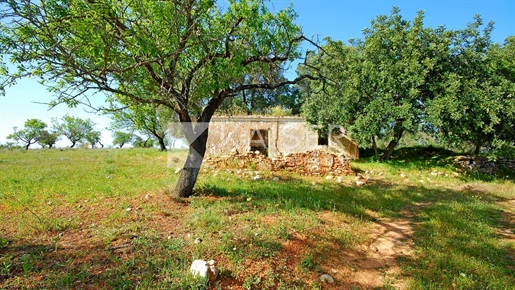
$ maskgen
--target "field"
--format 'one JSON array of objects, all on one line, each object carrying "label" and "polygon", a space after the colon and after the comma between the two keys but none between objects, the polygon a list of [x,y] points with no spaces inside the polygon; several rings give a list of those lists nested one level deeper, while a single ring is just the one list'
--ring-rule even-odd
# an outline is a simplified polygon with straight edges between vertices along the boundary
[{"label": "field", "polygon": [[[368,159],[352,162],[353,169],[362,176],[357,186],[355,176],[345,176],[341,183],[321,177],[305,177],[284,173],[259,172],[261,179],[253,180],[253,168],[243,170],[203,168],[196,187],[196,195],[188,199],[173,199],[169,193],[176,180],[185,155],[185,151],[163,152],[146,149],[89,149],[53,150],[0,151],[0,289],[325,289],[515,289],[515,185],[513,174],[492,177],[473,173],[457,173],[448,156],[406,157],[386,163],[378,163]],[[216,260],[221,271],[217,280],[211,283],[191,277],[188,269],[194,259]],[[333,284],[319,280],[323,273],[335,279]]]}]

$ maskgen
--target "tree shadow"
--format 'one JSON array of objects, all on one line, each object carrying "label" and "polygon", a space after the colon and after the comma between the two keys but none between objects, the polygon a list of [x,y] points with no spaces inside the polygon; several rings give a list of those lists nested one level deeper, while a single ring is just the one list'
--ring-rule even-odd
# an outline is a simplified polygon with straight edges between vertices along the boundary
[{"label": "tree shadow", "polygon": [[[499,231],[506,225],[500,220],[504,212],[497,204],[501,202],[507,202],[507,198],[488,192],[442,188],[437,189],[421,186],[397,184],[382,180],[370,180],[364,185],[360,187],[328,182],[312,185],[299,178],[292,177],[288,181],[274,182],[270,180],[242,183],[235,187],[222,186],[208,182],[203,185],[201,193],[221,197],[226,197],[228,201],[240,202],[244,196],[257,206],[275,205],[279,209],[294,211],[299,210],[308,210],[316,212],[328,211],[341,213],[367,221],[382,224],[382,219],[407,219],[412,226],[414,233],[412,237],[399,231],[396,232],[412,239],[417,254],[401,259],[400,266],[404,269],[403,274],[424,287],[436,287],[451,288],[455,285],[472,285],[481,288],[496,285],[502,288],[509,288],[515,286],[514,271],[515,261],[508,254],[510,247],[499,243]],[[369,259],[369,263],[378,265],[385,264],[384,257],[377,257],[377,262]],[[335,248],[329,245],[324,251],[326,256],[334,255]],[[344,239],[335,239],[332,244],[346,243]],[[478,270],[462,265],[460,261],[475,266]],[[464,278],[457,282],[456,277]],[[355,251],[354,255],[362,255]]]}]

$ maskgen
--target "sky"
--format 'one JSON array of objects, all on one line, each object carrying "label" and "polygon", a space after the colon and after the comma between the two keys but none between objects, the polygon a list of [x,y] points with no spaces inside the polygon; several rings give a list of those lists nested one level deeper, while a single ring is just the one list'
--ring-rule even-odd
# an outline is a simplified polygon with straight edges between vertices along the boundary
[{"label": "sky", "polygon": [[[507,36],[515,35],[515,0],[479,0],[475,1],[455,0],[433,0],[419,1],[405,0],[389,1],[371,0],[367,1],[351,0],[271,0],[269,4],[273,10],[280,10],[292,2],[295,10],[298,14],[297,23],[302,26],[305,36],[312,39],[322,41],[327,35],[335,40],[341,40],[345,42],[353,38],[362,38],[362,30],[370,26],[370,21],[379,15],[389,15],[393,6],[400,7],[403,18],[410,20],[414,19],[418,11],[422,10],[425,14],[424,23],[425,27],[435,27],[443,25],[450,29],[460,29],[465,28],[467,23],[472,22],[474,15],[480,14],[485,22],[495,21],[495,29],[492,34],[492,41],[502,44]],[[0,144],[5,144],[7,135],[13,132],[13,125],[21,129],[26,120],[32,118],[38,118],[50,126],[52,117],[60,118],[67,114],[85,119],[89,118],[96,123],[95,130],[102,130],[102,142],[109,145],[112,141],[111,133],[107,129],[110,121],[108,117],[92,114],[86,107],[69,108],[65,105],[60,105],[50,110],[43,104],[52,100],[52,95],[35,80],[25,79],[18,82],[15,86],[7,88],[5,97],[0,97]],[[65,147],[71,145],[65,139],[56,144],[60,147]],[[101,104],[103,100],[99,94],[94,102]]]}]

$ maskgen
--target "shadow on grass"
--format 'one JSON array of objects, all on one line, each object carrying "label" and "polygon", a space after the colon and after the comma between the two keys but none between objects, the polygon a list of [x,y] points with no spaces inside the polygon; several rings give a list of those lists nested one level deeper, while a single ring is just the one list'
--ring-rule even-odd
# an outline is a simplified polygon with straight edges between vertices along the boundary
[{"label": "shadow on grass", "polygon": [[500,220],[503,211],[497,203],[507,201],[502,197],[484,192],[461,190],[427,188],[422,186],[406,186],[378,180],[372,181],[361,187],[352,187],[334,183],[308,184],[299,179],[291,178],[287,181],[275,182],[271,180],[241,183],[236,180],[223,184],[212,182],[206,182],[200,190],[201,194],[229,197],[236,202],[246,199],[251,201],[256,207],[265,211],[274,205],[281,209],[294,212],[300,210],[319,211],[334,211],[361,218],[368,221],[376,221],[376,216],[388,218],[404,217],[409,219],[414,226],[415,255],[403,258],[401,262],[403,273],[413,288],[445,289],[456,288],[477,289],[481,288],[504,289],[515,289],[515,261],[507,255],[511,246],[501,242],[499,230],[506,225]]},{"label": "shadow on grass", "polygon": [[[437,168],[456,170],[455,158],[458,156],[471,156],[467,153],[458,153],[442,148],[428,146],[430,147],[406,147],[395,150],[391,159],[385,162],[394,169],[401,170],[411,169],[424,170],[433,170]],[[461,178],[465,182],[474,181],[480,181],[491,182],[499,180],[508,180],[515,181],[515,171],[501,165],[499,165],[496,171],[489,173],[482,173],[477,170],[459,169],[462,171]],[[360,159],[352,162],[356,163],[363,163],[378,162],[372,149],[360,150]]]},{"label": "shadow on grass", "polygon": [[[138,288],[151,289],[208,289],[202,281],[197,281],[184,274],[184,269],[189,269],[190,257],[182,253],[182,248],[177,246],[177,240],[162,241],[146,236],[143,232],[139,237],[135,238],[122,247],[107,247],[101,244],[86,244],[69,248],[63,248],[47,244],[36,244],[6,245],[0,249],[0,288],[5,289],[134,289]],[[171,277],[183,277],[171,283]]]}]

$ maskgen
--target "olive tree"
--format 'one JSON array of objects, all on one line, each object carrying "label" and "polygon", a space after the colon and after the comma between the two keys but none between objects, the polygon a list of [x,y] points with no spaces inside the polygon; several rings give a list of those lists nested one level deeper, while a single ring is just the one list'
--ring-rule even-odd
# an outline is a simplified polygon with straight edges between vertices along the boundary
[{"label": "olive tree", "polygon": [[242,76],[281,68],[287,63],[301,56],[300,43],[306,40],[299,26],[295,24],[296,12],[290,7],[272,13],[263,0],[229,0],[225,8],[218,5],[218,0],[174,0],[166,1],[144,0],[42,0],[38,1],[22,0],[6,0],[1,8],[0,45],[1,52],[10,56],[10,61],[18,66],[18,70],[11,72],[4,68],[4,86],[23,76],[37,76],[55,92],[56,98],[52,105],[63,102],[73,106],[81,102],[89,103],[85,98],[92,95],[84,92],[100,92],[110,95],[117,94],[128,98],[133,105],[144,104],[162,105],[176,111],[189,145],[189,153],[175,189],[177,196],[186,197],[191,195],[205,154],[208,134],[208,123],[223,101],[247,90],[258,89],[274,89],[295,83],[310,76],[301,75],[292,80],[257,78],[251,82],[241,82]]}]

